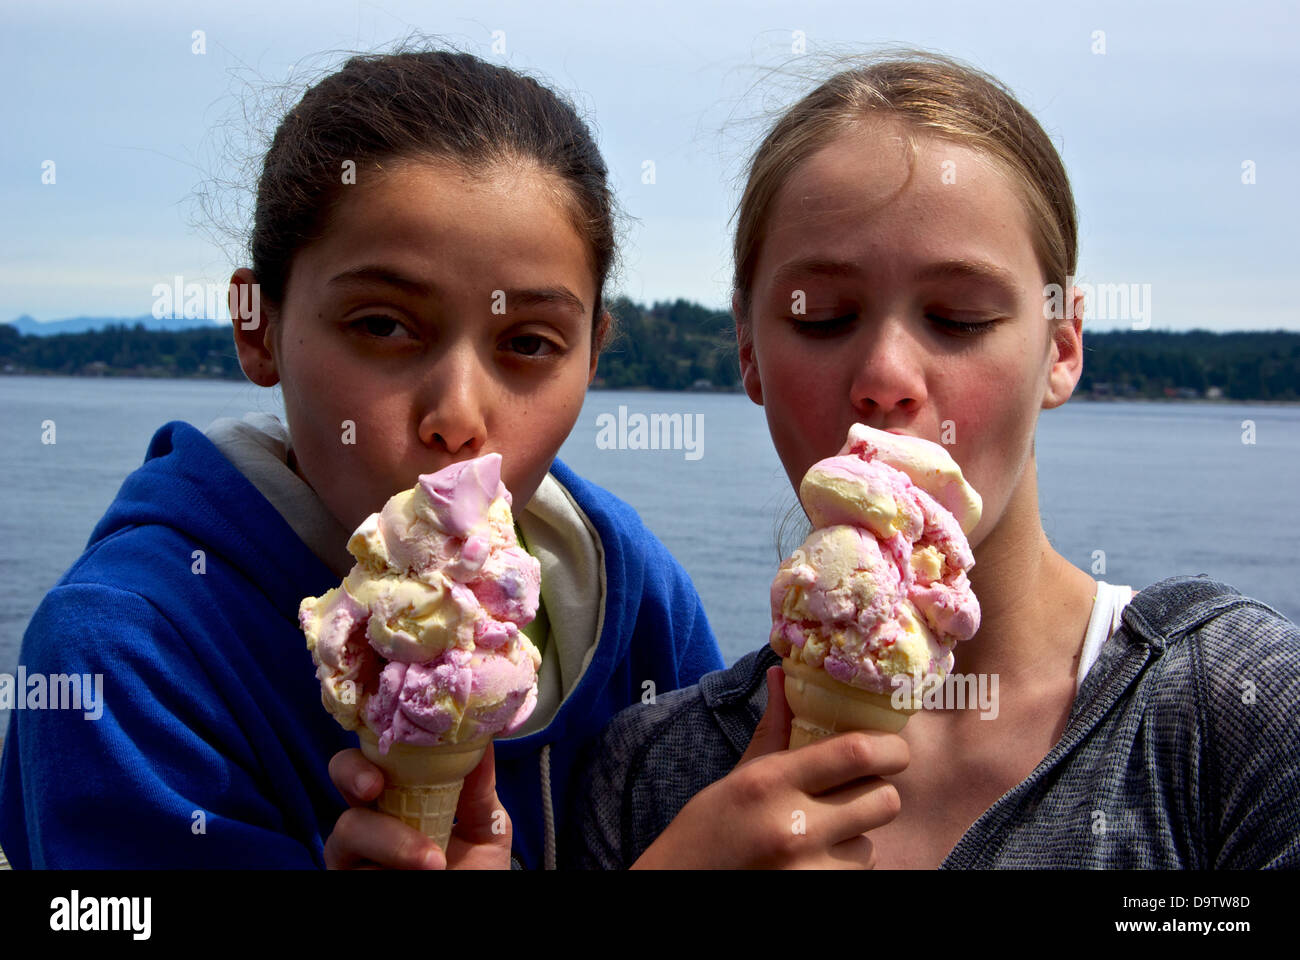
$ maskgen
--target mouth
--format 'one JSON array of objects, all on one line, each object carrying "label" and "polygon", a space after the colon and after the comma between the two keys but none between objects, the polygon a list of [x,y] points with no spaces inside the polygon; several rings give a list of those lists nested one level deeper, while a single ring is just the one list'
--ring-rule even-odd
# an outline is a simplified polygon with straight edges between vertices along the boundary
[{"label": "mouth", "polygon": [[939,443],[938,435],[933,438],[913,430],[901,428],[874,428],[881,432],[900,437],[906,437],[911,439],[924,440],[933,443]]}]

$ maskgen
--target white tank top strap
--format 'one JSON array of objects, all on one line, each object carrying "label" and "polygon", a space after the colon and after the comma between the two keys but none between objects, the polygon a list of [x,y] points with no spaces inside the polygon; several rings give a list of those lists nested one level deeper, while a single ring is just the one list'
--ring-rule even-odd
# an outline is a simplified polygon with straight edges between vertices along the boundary
[{"label": "white tank top strap", "polygon": [[1132,600],[1134,593],[1131,587],[1111,585],[1102,581],[1096,581],[1097,591],[1085,636],[1076,681],[1076,697],[1088,672],[1096,661],[1103,645],[1113,634],[1120,624],[1123,609]]}]

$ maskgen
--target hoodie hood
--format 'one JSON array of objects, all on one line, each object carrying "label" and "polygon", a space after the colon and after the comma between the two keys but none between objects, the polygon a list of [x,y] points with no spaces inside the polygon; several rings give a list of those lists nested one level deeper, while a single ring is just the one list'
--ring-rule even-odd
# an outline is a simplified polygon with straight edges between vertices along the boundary
[{"label": "hoodie hood", "polygon": [[[91,533],[87,551],[131,528],[154,525],[171,528],[210,554],[224,558],[242,568],[276,606],[296,622],[303,572],[309,570],[315,579],[328,584],[335,574],[306,546],[286,520],[206,436],[187,423],[173,420],[158,430],[150,442],[143,465],[127,477],[112,504]],[[230,510],[231,502],[239,503],[238,514]]]}]

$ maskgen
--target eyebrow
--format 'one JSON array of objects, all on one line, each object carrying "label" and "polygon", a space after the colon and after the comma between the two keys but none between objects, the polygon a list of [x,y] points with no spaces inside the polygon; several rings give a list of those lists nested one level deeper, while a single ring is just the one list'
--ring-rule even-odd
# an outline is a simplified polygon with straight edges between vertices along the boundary
[{"label": "eyebrow", "polygon": [[961,258],[929,264],[915,274],[917,280],[967,279],[975,280],[1000,286],[1013,295],[1018,289],[1019,285],[1011,272],[997,265],[984,261]]},{"label": "eyebrow", "polygon": [[782,265],[773,276],[773,285],[779,288],[786,282],[800,276],[817,276],[834,278],[858,276],[862,272],[856,263],[849,261],[811,257],[791,261]]},{"label": "eyebrow", "polygon": [[[436,289],[431,285],[382,266],[363,266],[342,272],[330,279],[329,283],[342,285],[351,283],[377,285],[393,287],[413,296],[430,297]],[[555,305],[567,310],[582,314],[586,314],[586,308],[581,299],[564,285],[539,288],[519,288],[503,290],[506,300],[507,308]]]},{"label": "eyebrow", "polygon": [[[999,286],[1010,294],[1014,294],[1020,286],[1011,272],[990,262],[966,258],[957,258],[928,264],[916,272],[914,278],[919,281],[952,279],[961,280],[974,280]],[[814,276],[835,278],[860,276],[862,272],[858,264],[851,261],[814,257],[809,257],[787,262],[774,273],[773,282],[778,288],[798,276]]]},{"label": "eyebrow", "polygon": [[577,295],[564,286],[533,289],[518,289],[504,290],[508,310],[512,306],[521,306],[525,307],[554,305],[584,315],[588,310]]},{"label": "eyebrow", "polygon": [[328,283],[335,284],[362,283],[395,287],[405,292],[419,296],[428,296],[432,292],[430,286],[385,267],[377,266],[364,266],[345,271],[336,275]]}]

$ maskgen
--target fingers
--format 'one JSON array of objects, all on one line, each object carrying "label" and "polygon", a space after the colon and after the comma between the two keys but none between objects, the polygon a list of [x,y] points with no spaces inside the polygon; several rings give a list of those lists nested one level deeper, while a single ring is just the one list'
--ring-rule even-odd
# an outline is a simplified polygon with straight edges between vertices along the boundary
[{"label": "fingers", "polygon": [[785,866],[823,858],[829,849],[895,820],[901,809],[901,800],[894,785],[877,777],[855,779],[833,791],[813,796],[792,787],[786,778],[793,774],[788,768],[792,753],[782,753],[773,758],[779,763],[758,762],[731,775],[735,782],[722,786],[729,793],[723,806],[735,812],[730,819],[695,825],[697,839],[742,852],[742,861],[767,866]]},{"label": "fingers", "polygon": [[817,795],[836,789],[861,778],[885,776],[900,773],[907,767],[910,757],[908,744],[897,734],[874,731],[859,731],[834,735],[790,753],[789,761],[795,765],[792,771],[794,785],[807,793]]},{"label": "fingers", "polygon": [[480,763],[465,779],[457,806],[455,830],[457,836],[471,843],[489,843],[503,840],[508,845],[511,837],[511,822],[498,797],[495,788],[494,748],[489,745]]},{"label": "fingers", "polygon": [[[784,751],[756,759],[754,763],[733,772],[734,805],[751,813],[742,831],[757,830],[756,843],[760,862],[776,865],[823,861],[829,849],[891,822],[902,809],[897,788],[880,777],[898,773],[906,767],[909,757],[907,743],[895,734],[870,731],[836,735],[794,751]],[[850,845],[840,854],[860,859],[865,851]],[[733,838],[733,845],[744,847],[747,843]]]},{"label": "fingers", "polygon": [[876,869],[876,853],[873,843],[868,837],[859,835],[832,846],[827,854],[828,862],[822,864],[823,868],[838,869]]},{"label": "fingers", "polygon": [[384,783],[383,772],[368,760],[360,750],[355,748],[338,752],[331,758],[328,769],[331,780],[349,805],[353,807],[365,806],[373,802],[381,793]]},{"label": "fingers", "polygon": [[838,844],[850,841],[857,836],[885,825],[897,817],[901,809],[901,798],[893,784],[877,778],[867,780],[825,795],[809,798],[804,827],[811,833],[815,830],[828,844]]},{"label": "fingers", "polygon": [[775,728],[780,731],[788,746],[790,727],[793,717],[793,713],[785,696],[785,672],[779,664],[768,668],[767,677],[769,695],[767,712],[772,715]]},{"label": "fingers", "polygon": [[325,858],[328,869],[347,869],[374,865],[394,869],[443,869],[447,865],[443,853],[432,840],[395,818],[364,808],[351,808],[341,815],[325,845]]},{"label": "fingers", "polygon": [[830,870],[875,869],[877,857],[875,848],[869,837],[858,835],[826,848],[816,847],[801,853],[793,852],[787,860],[779,865],[781,869],[809,870]]},{"label": "fingers", "polygon": [[768,669],[766,677],[768,693],[767,707],[738,765],[743,764],[757,757],[787,749],[792,715],[784,694],[784,672],[778,664]]}]

